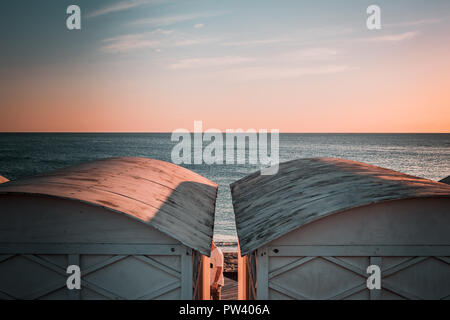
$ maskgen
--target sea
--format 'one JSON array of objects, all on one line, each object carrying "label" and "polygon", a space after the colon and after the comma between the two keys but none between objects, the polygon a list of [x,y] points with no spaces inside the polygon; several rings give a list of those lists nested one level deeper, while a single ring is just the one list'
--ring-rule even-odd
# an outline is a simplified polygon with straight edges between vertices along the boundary
[{"label": "sea", "polygon": [[[171,133],[0,133],[0,175],[12,180],[58,169],[84,162],[102,158],[126,156],[153,158],[171,162],[171,152],[177,141],[171,141]],[[279,156],[280,162],[301,158],[322,157],[336,157],[360,161],[437,181],[450,175],[450,134],[289,134],[285,133],[279,136]],[[229,184],[259,169],[257,165],[250,165],[247,160],[245,164],[225,164],[221,165],[191,164],[183,166],[219,184],[214,233],[214,239],[218,242],[237,242]]]}]

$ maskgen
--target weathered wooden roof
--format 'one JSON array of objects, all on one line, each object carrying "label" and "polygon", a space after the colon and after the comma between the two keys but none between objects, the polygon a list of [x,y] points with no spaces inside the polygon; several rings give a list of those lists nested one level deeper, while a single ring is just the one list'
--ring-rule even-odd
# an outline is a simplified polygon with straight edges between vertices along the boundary
[{"label": "weathered wooden roof", "polygon": [[190,247],[206,255],[210,255],[210,248],[213,232],[217,185],[209,180],[187,169],[170,163],[152,159],[123,157],[99,160],[32,177],[9,182],[0,185],[0,194],[25,194],[51,196],[76,200],[106,208],[112,211],[121,213],[151,226]]},{"label": "weathered wooden roof", "polygon": [[9,180],[2,176],[0,176],[0,184],[3,183],[10,181]]},{"label": "weathered wooden roof", "polygon": [[448,176],[445,178],[440,180],[439,182],[444,183],[450,185],[450,176]]},{"label": "weathered wooden roof", "polygon": [[413,176],[367,164],[348,160],[329,158],[314,158],[312,159],[299,159],[280,164],[279,170],[276,175],[262,175],[258,172],[252,174],[231,184],[231,190],[237,230],[241,251],[243,256],[297,228],[329,215],[353,208],[384,201],[411,198],[434,197],[450,197],[450,186],[445,184]]}]

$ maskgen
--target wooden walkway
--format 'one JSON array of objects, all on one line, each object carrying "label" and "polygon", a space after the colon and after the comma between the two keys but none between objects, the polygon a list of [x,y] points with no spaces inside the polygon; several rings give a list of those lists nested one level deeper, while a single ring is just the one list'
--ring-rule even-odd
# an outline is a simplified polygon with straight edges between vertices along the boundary
[{"label": "wooden walkway", "polygon": [[238,282],[227,277],[224,277],[224,287],[222,288],[221,299],[222,300],[237,300],[238,296]]}]

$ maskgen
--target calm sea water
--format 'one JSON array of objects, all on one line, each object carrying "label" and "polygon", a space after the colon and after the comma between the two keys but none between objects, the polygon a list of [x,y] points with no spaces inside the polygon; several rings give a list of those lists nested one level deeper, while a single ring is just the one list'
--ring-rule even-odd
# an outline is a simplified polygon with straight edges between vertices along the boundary
[{"label": "calm sea water", "polygon": [[[280,134],[280,161],[286,161],[298,158],[313,157],[337,157],[360,161],[435,180],[439,180],[450,175],[450,134]],[[1,133],[0,138],[0,174],[11,180],[48,171],[91,160],[110,157],[125,156],[148,157],[171,162],[171,151],[176,142],[170,142],[170,134],[162,133],[136,134],[56,134],[50,133],[40,134],[13,134]],[[235,241],[236,237],[229,184],[257,170],[256,166],[248,165],[186,165],[184,166],[219,184],[216,215],[215,236],[216,241]]]}]

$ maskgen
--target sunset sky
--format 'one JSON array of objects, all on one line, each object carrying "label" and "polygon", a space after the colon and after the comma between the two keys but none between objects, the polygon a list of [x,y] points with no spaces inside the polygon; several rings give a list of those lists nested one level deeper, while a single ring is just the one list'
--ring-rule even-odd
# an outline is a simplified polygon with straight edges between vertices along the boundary
[{"label": "sunset sky", "polygon": [[[2,0],[0,24],[0,131],[95,132],[170,132],[178,128],[193,129],[193,120],[202,120],[204,129],[278,129],[282,132],[450,132],[450,0],[420,1],[360,1],[280,1],[152,0],[40,1]],[[66,7],[71,4],[80,5],[82,13],[82,30],[69,31],[66,27]],[[367,7],[374,3],[381,7],[382,30],[371,30],[366,27]]]}]

